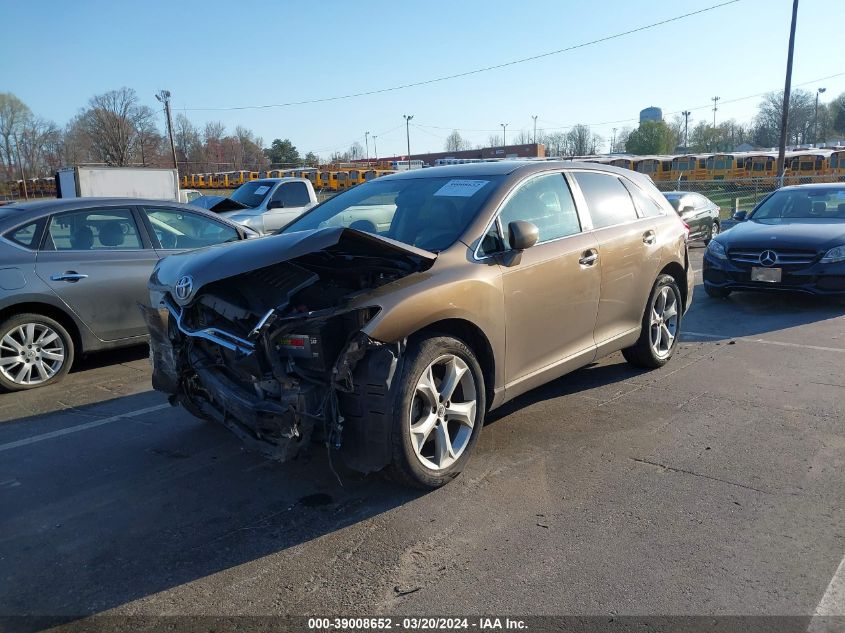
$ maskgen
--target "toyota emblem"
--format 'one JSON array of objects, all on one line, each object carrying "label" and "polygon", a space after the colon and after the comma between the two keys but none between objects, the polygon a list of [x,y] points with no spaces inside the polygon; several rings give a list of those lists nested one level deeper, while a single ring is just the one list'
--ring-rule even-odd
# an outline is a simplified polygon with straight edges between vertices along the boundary
[{"label": "toyota emblem", "polygon": [[769,267],[773,266],[777,261],[777,255],[774,251],[770,250],[765,250],[760,254],[759,261],[762,266]]},{"label": "toyota emblem", "polygon": [[175,294],[177,298],[182,301],[187,300],[191,295],[193,288],[193,282],[192,277],[186,275],[179,279],[175,286]]}]

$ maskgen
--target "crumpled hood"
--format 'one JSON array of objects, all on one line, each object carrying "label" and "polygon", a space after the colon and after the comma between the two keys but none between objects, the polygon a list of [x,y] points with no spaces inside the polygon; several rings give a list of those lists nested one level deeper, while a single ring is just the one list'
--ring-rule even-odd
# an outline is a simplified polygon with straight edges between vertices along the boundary
[{"label": "crumpled hood", "polygon": [[200,196],[192,201],[191,204],[214,212],[220,213],[228,211],[238,211],[250,208],[242,204],[235,201],[228,197],[220,196]]},{"label": "crumpled hood", "polygon": [[759,221],[752,219],[739,223],[715,239],[728,248],[770,248],[823,249],[845,244],[845,222],[813,220],[771,223],[764,220]]},{"label": "crumpled hood", "polygon": [[190,303],[203,286],[216,281],[290,260],[312,253],[324,250],[351,251],[355,253],[396,259],[408,264],[416,264],[422,270],[427,269],[438,256],[434,253],[387,238],[348,228],[335,227],[275,235],[261,238],[214,246],[166,257],[157,264],[150,279],[150,288],[159,291],[170,291],[181,278],[188,276],[192,279],[192,293],[181,302],[174,294],[174,299],[183,304]]}]

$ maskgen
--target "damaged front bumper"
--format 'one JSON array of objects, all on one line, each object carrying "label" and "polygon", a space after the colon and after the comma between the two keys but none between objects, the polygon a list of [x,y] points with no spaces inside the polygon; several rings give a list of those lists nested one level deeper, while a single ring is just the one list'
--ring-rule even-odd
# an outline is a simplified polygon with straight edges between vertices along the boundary
[{"label": "damaged front bumper", "polygon": [[[332,361],[328,379],[321,380],[295,373],[291,359],[275,357],[276,347],[268,344],[269,312],[247,339],[214,327],[194,328],[185,323],[183,310],[166,298],[159,309],[142,308],[150,333],[150,356],[153,369],[152,383],[155,389],[167,393],[172,405],[180,404],[195,416],[224,425],[249,448],[277,461],[288,461],[306,448],[312,439],[320,439],[333,450],[337,450],[351,467],[366,472],[378,470],[389,462],[388,428],[374,429],[380,422],[367,419],[368,388],[381,385],[383,394],[388,394],[401,356],[402,344],[387,345],[371,339],[360,330],[349,336],[341,351]],[[252,385],[233,378],[233,365],[253,374]],[[373,431],[380,439],[373,444]]]}]

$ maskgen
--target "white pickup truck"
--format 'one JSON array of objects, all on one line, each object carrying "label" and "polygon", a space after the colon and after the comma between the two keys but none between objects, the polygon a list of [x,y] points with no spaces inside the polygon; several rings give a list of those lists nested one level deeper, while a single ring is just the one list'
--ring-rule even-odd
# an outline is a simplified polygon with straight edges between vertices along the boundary
[{"label": "white pickup truck", "polygon": [[274,233],[318,203],[316,194],[310,181],[303,178],[263,178],[245,183],[236,189],[230,197],[205,196],[194,200],[191,204],[207,208],[233,221],[246,226],[263,234]]}]

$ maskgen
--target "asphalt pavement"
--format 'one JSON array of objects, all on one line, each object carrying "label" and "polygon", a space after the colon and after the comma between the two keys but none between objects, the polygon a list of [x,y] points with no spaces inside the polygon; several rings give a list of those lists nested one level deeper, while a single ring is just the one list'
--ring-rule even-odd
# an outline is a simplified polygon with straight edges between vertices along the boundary
[{"label": "asphalt pavement", "polygon": [[[648,372],[630,368],[618,353],[534,391],[490,415],[468,469],[453,483],[427,495],[337,467],[339,482],[320,446],[294,463],[278,464],[246,451],[229,431],[194,419],[151,390],[149,364],[143,347],[88,358],[60,385],[0,398],[0,615],[81,616],[93,614],[176,615],[576,614],[581,615],[845,615],[845,421],[845,306],[803,296],[736,294],[725,300],[709,299],[698,285],[677,355],[664,369]],[[700,268],[702,248],[693,249],[695,268]]]}]

